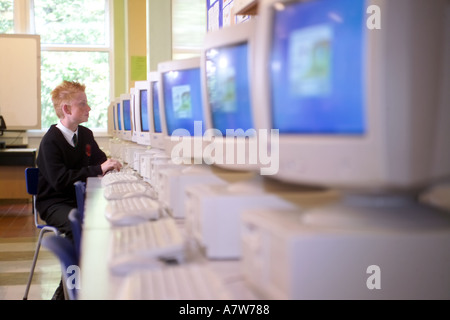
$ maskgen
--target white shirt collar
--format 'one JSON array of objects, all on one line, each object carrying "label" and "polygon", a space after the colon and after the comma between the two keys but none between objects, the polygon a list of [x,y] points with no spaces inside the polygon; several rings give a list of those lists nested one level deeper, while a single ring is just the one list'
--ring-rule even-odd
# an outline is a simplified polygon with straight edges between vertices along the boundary
[{"label": "white shirt collar", "polygon": [[60,130],[67,141],[70,145],[74,147],[74,144],[72,140],[74,133],[78,135],[78,129],[74,132],[71,130],[65,127],[61,122],[62,121],[58,121],[58,122],[56,125],[56,127]]}]

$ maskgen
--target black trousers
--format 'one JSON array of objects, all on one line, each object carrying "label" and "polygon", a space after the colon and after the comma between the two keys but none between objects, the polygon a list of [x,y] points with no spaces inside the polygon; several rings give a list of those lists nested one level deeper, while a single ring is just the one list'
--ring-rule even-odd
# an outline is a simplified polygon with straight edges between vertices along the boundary
[{"label": "black trousers", "polygon": [[63,204],[56,204],[49,207],[43,218],[47,224],[56,227],[61,233],[65,234],[65,237],[73,241],[73,238],[71,226],[68,216],[70,212],[74,207],[67,204],[61,203]]},{"label": "black trousers", "polygon": [[[68,217],[70,212],[74,207],[67,204],[56,204],[51,206],[50,206],[43,216],[45,216],[45,219],[42,217],[47,224],[56,227],[60,232],[64,234],[66,238],[73,242],[73,238],[71,226],[70,221]],[[64,277],[62,277],[58,287],[53,295],[52,300],[64,300],[64,291],[62,282]]]}]

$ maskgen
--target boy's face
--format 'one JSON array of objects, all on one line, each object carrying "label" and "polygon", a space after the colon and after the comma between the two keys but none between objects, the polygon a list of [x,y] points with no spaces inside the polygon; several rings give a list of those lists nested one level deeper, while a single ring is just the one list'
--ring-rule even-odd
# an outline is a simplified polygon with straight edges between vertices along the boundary
[{"label": "boy's face", "polygon": [[70,117],[71,121],[79,124],[88,121],[89,117],[89,112],[91,109],[88,104],[86,94],[83,92],[78,92],[71,101],[70,104],[71,114],[67,116]]}]

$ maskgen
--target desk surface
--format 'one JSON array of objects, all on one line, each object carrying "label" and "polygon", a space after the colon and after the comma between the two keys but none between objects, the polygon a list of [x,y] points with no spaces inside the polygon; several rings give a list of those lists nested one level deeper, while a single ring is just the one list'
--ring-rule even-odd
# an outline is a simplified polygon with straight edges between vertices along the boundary
[{"label": "desk surface", "polygon": [[[112,228],[103,214],[108,201],[104,198],[100,178],[88,178],[86,189],[85,212],[82,242],[82,253],[80,265],[81,275],[81,286],[79,299],[84,300],[115,300],[120,294],[120,289],[126,280],[126,276],[118,276],[110,271],[108,265],[108,249]],[[234,260],[212,261],[206,260],[200,252],[193,250],[189,255],[189,260],[197,262],[207,263],[210,268],[222,281],[225,286],[229,291],[233,299],[241,300],[245,300],[249,299],[253,300],[257,299],[253,292],[245,285],[241,271],[239,260]],[[183,230],[183,220],[176,220],[181,230]]]},{"label": "desk surface", "polygon": [[[112,229],[104,214],[107,201],[104,197],[100,178],[89,178],[87,183],[85,217],[82,242],[81,275],[81,286],[80,299],[98,300],[105,299],[109,300],[127,297],[127,295],[121,295],[122,289],[127,282],[127,276],[117,276],[110,271],[108,265],[108,249]],[[207,265],[218,277],[235,300],[258,300],[256,294],[246,285],[240,260],[208,260],[199,250],[189,250],[187,262],[199,262]],[[422,200],[446,208],[450,208],[449,198],[450,190],[450,185],[444,185],[424,195]],[[320,200],[307,194],[309,200],[305,201],[305,205],[312,206]],[[181,231],[184,231],[184,219],[178,219],[177,223]],[[271,270],[279,271],[278,267]]]},{"label": "desk surface", "polygon": [[36,152],[37,149],[35,148],[3,148],[5,149],[0,149],[0,152],[9,153],[18,153],[23,152],[27,153],[32,152]]}]

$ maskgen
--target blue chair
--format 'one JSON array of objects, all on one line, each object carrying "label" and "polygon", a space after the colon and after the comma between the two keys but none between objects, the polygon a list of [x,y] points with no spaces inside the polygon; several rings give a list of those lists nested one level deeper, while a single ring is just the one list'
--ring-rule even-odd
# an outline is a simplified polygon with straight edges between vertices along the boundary
[{"label": "blue chair", "polygon": [[71,210],[68,217],[70,221],[73,236],[74,246],[77,258],[77,261],[79,261],[81,252],[81,246],[82,228],[82,224],[81,217],[78,210],[76,208]]},{"label": "blue chair", "polygon": [[78,210],[78,215],[79,213],[81,223],[83,222],[84,216],[85,197],[86,187],[86,183],[82,181],[78,181],[74,183],[74,184],[76,195],[77,204]]},{"label": "blue chair", "polygon": [[73,244],[69,239],[59,236],[52,235],[47,237],[42,241],[42,245],[49,250],[55,254],[58,258],[60,262],[62,271],[62,277],[65,296],[67,300],[76,300],[78,295],[80,277],[78,264],[78,260],[75,248]]},{"label": "blue chair", "polygon": [[55,236],[59,236],[60,232],[55,227],[39,222],[39,214],[36,208],[36,198],[38,186],[39,168],[31,167],[25,169],[25,173],[26,189],[28,194],[32,195],[32,199],[33,203],[32,209],[34,217],[34,222],[36,227],[40,230],[39,235],[31,268],[23,299],[23,300],[27,300],[30,287],[34,273],[35,268],[41,245],[44,234],[48,232],[54,232]]}]

